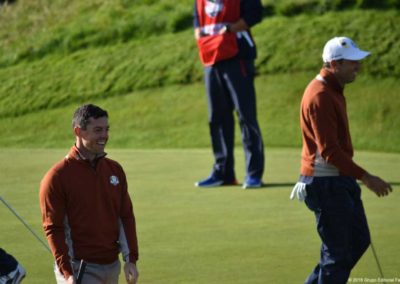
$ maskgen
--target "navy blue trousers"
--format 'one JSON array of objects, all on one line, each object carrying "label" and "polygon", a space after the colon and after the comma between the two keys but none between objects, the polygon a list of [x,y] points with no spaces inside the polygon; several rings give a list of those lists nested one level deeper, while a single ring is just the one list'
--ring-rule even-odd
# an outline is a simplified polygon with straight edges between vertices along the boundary
[{"label": "navy blue trousers", "polygon": [[318,233],[322,241],[320,261],[305,282],[307,284],[345,284],[349,277],[352,269],[367,249],[370,243],[370,234],[364,209],[361,197],[361,189],[354,178],[342,176],[336,177],[313,177],[308,183],[306,188],[307,192],[307,196],[305,201],[308,208],[315,213]]},{"label": "navy blue trousers", "polygon": [[208,102],[209,124],[212,147],[215,160],[212,174],[217,177],[229,181],[235,179],[234,162],[234,110],[236,111],[241,129],[243,146],[245,154],[246,169],[246,173],[248,177],[262,178],[264,167],[264,153],[262,137],[257,120],[256,99],[254,84],[254,77],[255,73],[253,60],[243,60],[235,58],[218,62],[212,66],[205,67],[204,72]]},{"label": "navy blue trousers", "polygon": [[0,248],[0,276],[6,275],[16,269],[18,263],[14,257],[8,254],[4,250]]}]

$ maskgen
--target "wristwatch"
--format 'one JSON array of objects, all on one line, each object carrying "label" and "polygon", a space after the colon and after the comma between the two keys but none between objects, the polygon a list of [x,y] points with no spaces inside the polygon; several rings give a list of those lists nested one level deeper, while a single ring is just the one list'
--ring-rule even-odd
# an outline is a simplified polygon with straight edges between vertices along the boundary
[{"label": "wristwatch", "polygon": [[227,33],[231,32],[231,29],[230,24],[224,24],[224,27],[223,25],[222,29],[224,33],[226,32]]}]

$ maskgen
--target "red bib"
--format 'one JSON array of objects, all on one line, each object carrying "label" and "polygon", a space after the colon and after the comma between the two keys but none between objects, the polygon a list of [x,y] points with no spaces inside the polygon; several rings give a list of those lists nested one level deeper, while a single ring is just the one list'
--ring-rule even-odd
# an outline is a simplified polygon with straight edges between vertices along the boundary
[{"label": "red bib", "polygon": [[218,34],[219,30],[226,24],[235,22],[240,19],[240,0],[196,0],[196,7],[202,36],[196,41],[199,49],[199,55],[202,62],[205,66],[212,65],[217,62],[226,59],[234,57],[238,52],[237,42],[235,33],[225,33],[221,35]]}]

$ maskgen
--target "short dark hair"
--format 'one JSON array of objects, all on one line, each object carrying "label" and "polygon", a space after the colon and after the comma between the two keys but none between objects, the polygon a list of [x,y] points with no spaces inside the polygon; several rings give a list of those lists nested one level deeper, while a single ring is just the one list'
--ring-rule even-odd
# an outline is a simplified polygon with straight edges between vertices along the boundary
[{"label": "short dark hair", "polygon": [[84,130],[85,130],[87,126],[89,123],[89,119],[92,118],[96,119],[102,117],[107,117],[108,119],[108,112],[104,110],[97,106],[92,104],[87,104],[80,106],[74,113],[72,121],[72,126],[73,128],[78,126],[79,127]]},{"label": "short dark hair", "polygon": [[[323,64],[323,68],[330,68],[331,66],[331,62],[324,62]],[[336,62],[339,62],[341,64],[343,61],[343,59],[338,59],[340,60],[336,60]]]},{"label": "short dark hair", "polygon": [[324,62],[323,64],[323,68],[330,68],[331,66],[330,62]]}]

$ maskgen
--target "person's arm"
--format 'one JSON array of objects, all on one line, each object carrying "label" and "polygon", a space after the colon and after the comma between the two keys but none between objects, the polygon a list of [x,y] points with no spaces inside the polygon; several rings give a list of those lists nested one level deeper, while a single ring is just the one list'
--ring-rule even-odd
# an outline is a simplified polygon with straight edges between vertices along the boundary
[{"label": "person's arm", "polygon": [[194,31],[194,36],[197,41],[201,36],[200,28],[195,28]]},{"label": "person's arm", "polygon": [[196,40],[200,38],[201,37],[200,33],[199,22],[197,9],[197,5],[196,1],[194,1],[193,12],[193,19],[194,35]]},{"label": "person's arm", "polygon": [[129,284],[136,284],[138,280],[139,274],[137,268],[135,264],[131,262],[126,262],[124,265],[124,271],[126,282]]},{"label": "person's arm", "polygon": [[58,175],[54,171],[50,170],[43,179],[40,186],[40,191],[39,195],[43,226],[47,239],[60,272],[64,275],[65,279],[70,278],[73,274],[68,253],[68,248],[65,242],[64,219],[66,213],[65,208],[65,197],[62,191],[62,187]]},{"label": "person's arm", "polygon": [[67,280],[67,284],[75,284],[76,283],[72,275],[70,276],[69,276]]},{"label": "person's arm", "polygon": [[389,192],[392,192],[392,188],[391,188],[390,184],[389,184],[380,178],[372,175],[367,172],[361,177],[361,180],[365,186],[366,186],[372,191],[379,197],[385,196],[389,194]]},{"label": "person's arm", "polygon": [[[222,29],[219,33],[221,34],[227,32],[236,32],[243,31],[249,29],[249,26],[244,19],[240,18],[238,21],[231,23],[227,24],[227,29]],[[194,33],[195,39],[199,39],[202,35],[201,34],[200,26],[198,16],[197,6],[196,1],[194,1],[193,14],[193,21]],[[255,8],[250,2],[250,6],[249,4],[244,5],[245,7],[249,6],[247,16],[249,22],[253,24],[257,23],[252,19],[254,19],[258,20],[259,16],[258,18],[257,12],[255,17],[253,17],[254,11],[257,6]],[[248,1],[251,2],[255,0],[253,0],[252,1]],[[257,2],[259,1],[254,1]]]},{"label": "person's arm", "polygon": [[[241,6],[241,20],[242,20],[246,23],[247,27],[246,29],[250,28],[259,23],[262,21],[262,13],[263,9],[262,4],[260,0],[242,0],[240,4]],[[243,30],[238,30],[241,31]]]},{"label": "person's arm", "polygon": [[379,197],[387,195],[392,190],[391,186],[380,178],[372,175],[355,163],[351,157],[341,149],[338,139],[337,134],[338,127],[336,122],[337,120],[334,108],[332,103],[326,96],[322,95],[316,103],[310,105],[310,109],[309,109],[312,127],[316,140],[318,149],[320,152],[322,157],[330,164],[334,165],[342,174],[350,176],[360,180]]},{"label": "person's arm", "polygon": [[337,135],[338,129],[336,112],[333,101],[325,94],[321,94],[314,97],[313,101],[310,102],[307,110],[311,125],[312,130],[314,135],[318,150],[325,161],[330,164],[335,166],[339,170],[341,174],[354,177],[354,178],[359,179],[367,172],[354,162],[352,158],[348,153],[344,152],[340,145]]},{"label": "person's arm", "polygon": [[246,22],[242,19],[239,19],[239,20],[233,23],[227,24],[225,27],[225,29],[222,29],[220,32],[220,34],[228,32],[237,32],[244,31],[249,29],[249,27]]},{"label": "person's arm", "polygon": [[240,6],[241,12],[241,16],[239,20],[235,22],[229,23],[225,28],[220,31],[220,34],[228,32],[239,32],[249,30],[253,26],[262,21],[262,3],[258,0],[248,0],[246,1],[241,1]]},{"label": "person's arm", "polygon": [[[229,32],[239,32],[247,30],[258,23],[262,21],[262,10],[263,8],[260,0],[247,0],[245,1],[241,1],[240,6],[241,12],[241,16],[239,20],[235,22],[229,23],[227,25],[224,29],[221,29],[219,33],[221,34]],[[199,22],[196,1],[195,2],[193,12],[193,17],[194,35],[197,40],[201,37],[201,32],[199,26]]]},{"label": "person's arm", "polygon": [[119,241],[122,253],[125,261],[124,270],[126,279],[128,284],[136,283],[139,274],[136,265],[136,263],[139,257],[137,236],[136,227],[135,217],[133,211],[133,207],[127,188],[127,184],[125,175],[121,167],[122,199],[122,205],[120,215],[120,232]]}]

